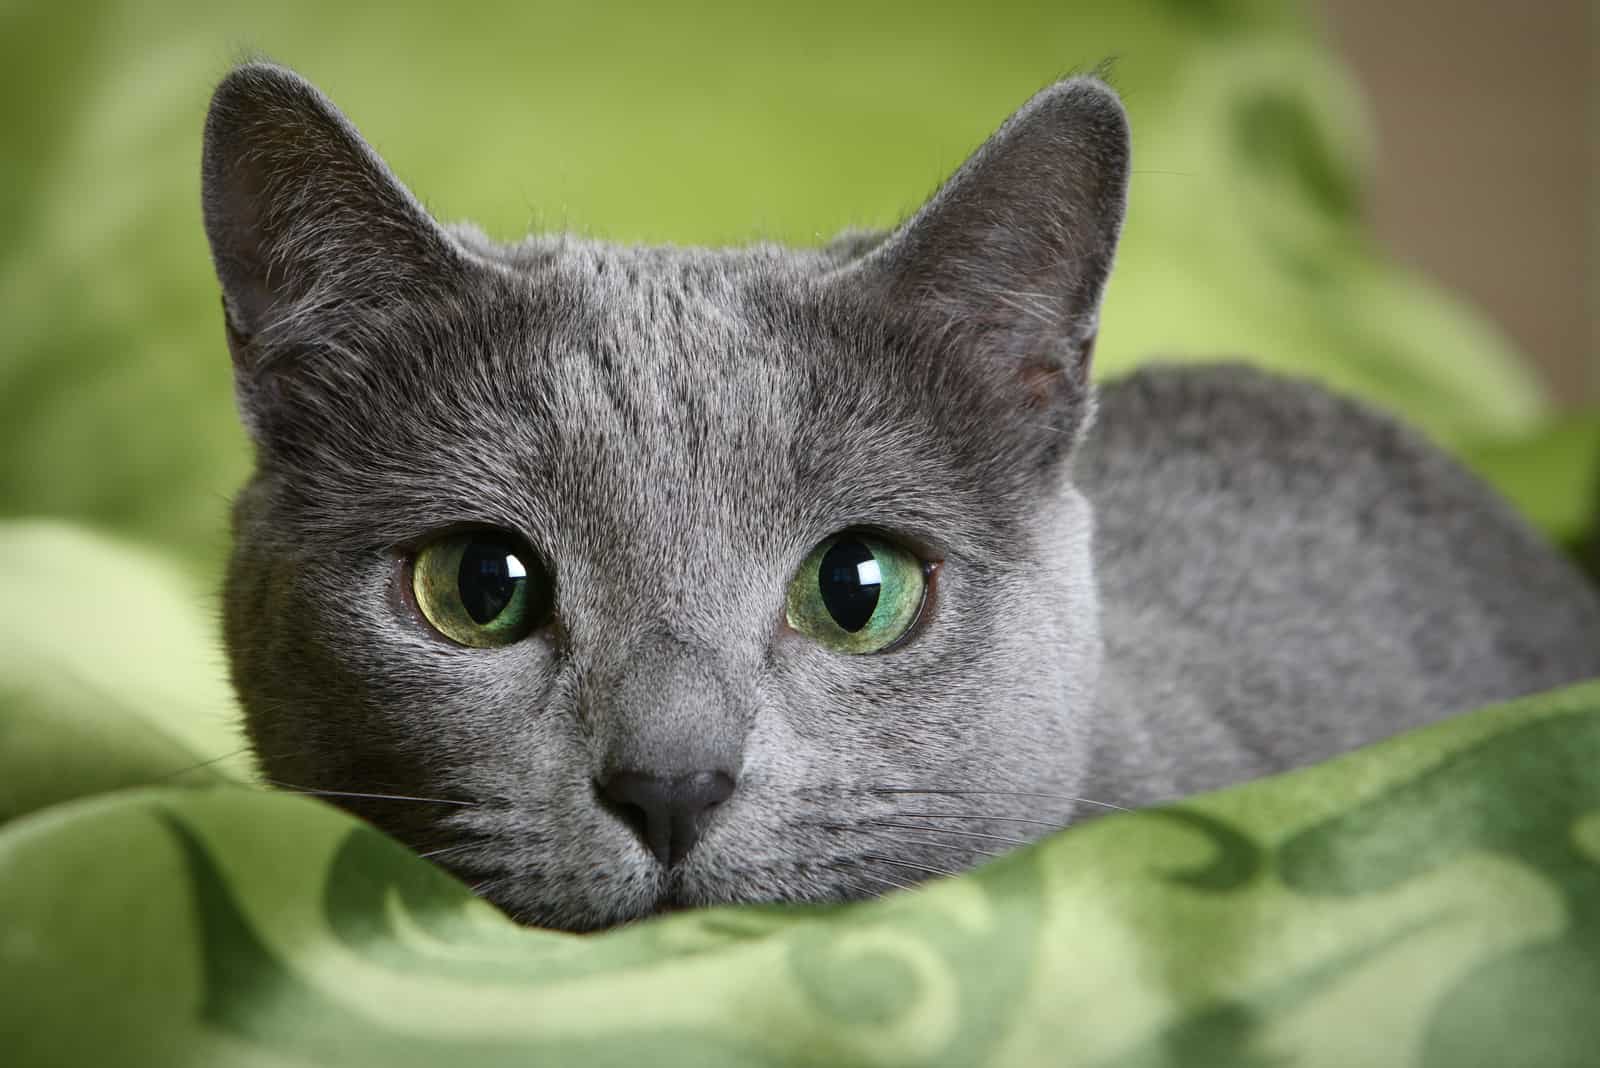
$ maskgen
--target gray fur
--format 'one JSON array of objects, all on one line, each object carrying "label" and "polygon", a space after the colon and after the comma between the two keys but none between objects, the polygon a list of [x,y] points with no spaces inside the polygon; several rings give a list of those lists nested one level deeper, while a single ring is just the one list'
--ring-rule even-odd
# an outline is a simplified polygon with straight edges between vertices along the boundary
[{"label": "gray fur", "polygon": [[1094,774],[1087,792],[1131,805],[1172,798],[1307,763],[1455,712],[1600,674],[1600,604],[1582,576],[1476,479],[1408,429],[1352,401],[1240,366],[1181,371],[1148,369],[1102,392],[1099,429],[1076,462],[1078,482],[1097,508],[1096,545],[1106,647]]},{"label": "gray fur", "polygon": [[[824,250],[631,248],[553,236],[501,247],[469,227],[438,227],[321,95],[288,71],[254,63],[219,86],[206,130],[203,202],[257,474],[237,500],[226,615],[227,644],[255,750],[270,778],[304,788],[464,800],[464,806],[346,796],[340,802],[438,859],[524,922],[588,930],[682,904],[855,898],[953,869],[1089,811],[1076,798],[1137,804],[1294,765],[1485,701],[1600,672],[1600,608],[1568,568],[1479,485],[1386,421],[1313,389],[1240,371],[1151,373],[1102,391],[1097,433],[1088,376],[1098,305],[1121,223],[1129,157],[1125,119],[1113,93],[1091,78],[1066,81],[1037,95],[910,221],[889,236],[849,235]],[[433,533],[468,522],[519,532],[557,576],[557,622],[509,647],[467,650],[435,636],[405,599],[403,560]],[[891,533],[940,567],[914,637],[882,655],[835,655],[785,627],[783,593],[799,561],[826,535],[857,525]],[[682,863],[666,869],[596,796],[595,778],[619,766],[673,775],[727,766],[738,782]]]}]

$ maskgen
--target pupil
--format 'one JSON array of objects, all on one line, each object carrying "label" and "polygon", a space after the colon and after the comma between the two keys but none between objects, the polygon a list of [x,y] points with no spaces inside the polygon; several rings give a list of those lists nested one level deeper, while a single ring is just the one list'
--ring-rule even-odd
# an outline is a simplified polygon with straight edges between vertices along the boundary
[{"label": "pupil", "polygon": [[521,561],[503,545],[485,541],[470,542],[463,555],[458,574],[458,586],[463,606],[472,620],[481,625],[491,623],[507,607],[526,573]]},{"label": "pupil", "polygon": [[879,599],[881,583],[878,563],[871,551],[859,540],[840,540],[824,554],[819,567],[819,587],[824,606],[837,624],[847,632],[854,633],[862,629],[872,617]]}]

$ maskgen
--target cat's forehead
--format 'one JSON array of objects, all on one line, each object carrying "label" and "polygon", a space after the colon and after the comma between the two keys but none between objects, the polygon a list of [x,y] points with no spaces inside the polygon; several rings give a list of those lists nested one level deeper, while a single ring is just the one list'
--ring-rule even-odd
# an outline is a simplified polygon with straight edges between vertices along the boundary
[{"label": "cat's forehead", "polygon": [[884,482],[894,465],[876,439],[893,435],[898,422],[884,412],[899,386],[842,336],[830,336],[815,310],[796,297],[800,265],[756,252],[612,248],[564,242],[505,249],[477,292],[428,317],[420,342],[413,325],[396,344],[426,362],[398,417],[417,428],[429,458],[417,457],[444,478],[467,455],[486,456],[479,470],[499,473],[503,497],[524,492],[539,510],[559,512],[564,526],[605,523],[619,530],[690,513],[707,532],[773,521],[778,503],[792,501],[800,488],[842,478],[844,472],[816,473],[816,466],[848,467],[871,482]]},{"label": "cat's forehead", "polygon": [[872,366],[871,351],[829,325],[823,312],[803,295],[819,271],[813,260],[760,247],[730,250],[616,246],[563,239],[501,249],[499,262],[510,268],[511,279],[493,290],[497,305],[483,311],[506,326],[489,332],[496,351],[478,354],[496,366],[514,361],[547,401],[557,439],[644,441],[661,462],[688,449],[703,457],[708,449],[786,448],[802,430],[817,433],[841,427],[841,405],[825,403],[829,397],[894,390],[893,380]]},{"label": "cat's forehead", "polygon": [[[498,250],[468,291],[388,317],[370,352],[312,388],[293,475],[318,531],[359,513],[365,517],[351,539],[409,541],[457,523],[481,523],[513,529],[567,556],[604,549],[612,563],[649,561],[657,570],[708,566],[759,543],[778,555],[800,551],[837,529],[860,524],[938,541],[983,535],[1012,504],[1003,483],[982,472],[996,450],[953,420],[973,397],[932,391],[925,370],[932,353],[889,352],[870,326],[815,297],[826,260],[750,250],[637,249],[595,246],[564,240]],[[384,510],[331,507],[350,493],[366,498],[381,489]]]},{"label": "cat's forehead", "polygon": [[848,456],[866,474],[883,458],[871,439],[908,430],[890,411],[904,386],[863,347],[826,328],[817,309],[795,299],[795,265],[746,255],[623,249],[586,258],[577,281],[566,271],[562,282],[581,293],[582,310],[544,336],[527,357],[540,363],[556,404],[557,462],[584,462],[602,454],[615,472],[638,482],[639,493],[700,495],[720,501],[788,495],[809,479],[808,470],[830,455]]},{"label": "cat's forehead", "polygon": [[742,444],[758,434],[777,445],[787,438],[795,422],[785,402],[825,379],[807,368],[833,355],[762,312],[751,290],[760,288],[759,269],[732,256],[689,250],[579,247],[556,261],[526,271],[524,288],[513,287],[510,299],[524,305],[511,332],[496,340],[509,351],[489,354],[491,359],[520,361],[551,402],[556,438],[592,445],[595,439],[646,442],[663,461],[690,445],[698,451]]}]

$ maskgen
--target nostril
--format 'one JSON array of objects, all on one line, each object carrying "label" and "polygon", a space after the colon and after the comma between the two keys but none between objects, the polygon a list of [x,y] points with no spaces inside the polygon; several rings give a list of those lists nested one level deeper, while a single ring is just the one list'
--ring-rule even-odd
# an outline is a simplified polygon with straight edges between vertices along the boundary
[{"label": "nostril", "polygon": [[695,773],[683,787],[689,806],[707,810],[722,804],[733,792],[736,784],[732,776],[720,771]]},{"label": "nostril", "polygon": [[705,771],[671,777],[632,770],[617,770],[596,780],[597,794],[602,804],[632,830],[663,865],[670,866],[681,861],[697,841],[711,809],[721,804],[734,792],[735,781],[731,775],[720,771]]},{"label": "nostril", "polygon": [[648,844],[648,831],[649,819],[645,808],[621,798],[614,792],[608,789],[609,782],[597,779],[595,783],[596,791],[600,804],[636,833],[640,839]]}]

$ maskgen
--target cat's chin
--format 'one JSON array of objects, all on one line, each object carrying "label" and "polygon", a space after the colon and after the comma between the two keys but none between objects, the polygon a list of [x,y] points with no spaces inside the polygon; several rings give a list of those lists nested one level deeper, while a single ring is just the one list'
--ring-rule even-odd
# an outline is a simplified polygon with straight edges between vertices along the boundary
[{"label": "cat's chin", "polygon": [[504,887],[487,889],[479,895],[517,923],[534,928],[562,930],[574,933],[594,933],[646,920],[653,917],[707,907],[714,903],[674,885],[670,879],[660,879],[654,890],[641,888],[635,893],[608,899],[598,892],[592,900],[572,898],[543,900],[526,888]]},{"label": "cat's chin", "polygon": [[725,906],[834,903],[851,899],[854,895],[824,892],[815,896],[785,896],[780,893],[735,894],[708,892],[690,880],[662,878],[655,894],[645,891],[624,900],[593,901],[535,902],[513,891],[491,890],[480,895],[516,922],[529,927],[562,930],[574,933],[594,933],[679,913]]}]

